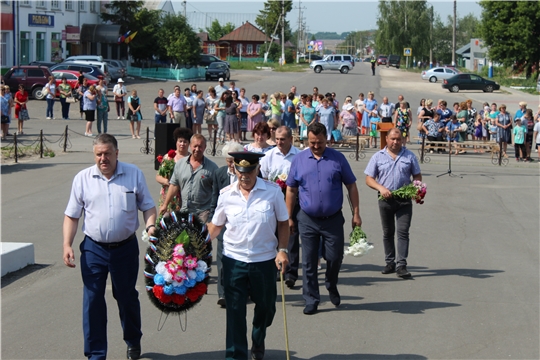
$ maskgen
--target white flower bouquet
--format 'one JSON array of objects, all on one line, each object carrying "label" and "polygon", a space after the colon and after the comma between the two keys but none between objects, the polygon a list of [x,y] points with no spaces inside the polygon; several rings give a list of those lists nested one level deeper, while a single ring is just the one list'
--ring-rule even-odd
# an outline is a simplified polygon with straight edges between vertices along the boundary
[{"label": "white flower bouquet", "polygon": [[350,246],[344,251],[345,255],[351,255],[355,257],[360,257],[367,254],[370,250],[374,248],[372,245],[367,242],[367,236],[360,226],[356,226],[350,236],[349,243]]}]

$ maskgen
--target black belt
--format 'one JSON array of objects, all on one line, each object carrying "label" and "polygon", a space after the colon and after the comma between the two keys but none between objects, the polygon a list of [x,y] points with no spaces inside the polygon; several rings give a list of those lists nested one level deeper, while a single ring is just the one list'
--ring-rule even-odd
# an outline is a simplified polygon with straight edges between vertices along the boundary
[{"label": "black belt", "polygon": [[332,218],[341,213],[341,209],[340,208],[337,212],[329,216],[323,216],[321,217],[309,216],[315,219],[322,220],[326,220]]},{"label": "black belt", "polygon": [[119,248],[120,247],[135,239],[136,239],[136,235],[134,232],[131,236],[124,240],[117,242],[110,242],[112,243],[104,242],[100,242],[96,241],[88,236],[87,237],[87,238],[104,248],[109,249]]}]

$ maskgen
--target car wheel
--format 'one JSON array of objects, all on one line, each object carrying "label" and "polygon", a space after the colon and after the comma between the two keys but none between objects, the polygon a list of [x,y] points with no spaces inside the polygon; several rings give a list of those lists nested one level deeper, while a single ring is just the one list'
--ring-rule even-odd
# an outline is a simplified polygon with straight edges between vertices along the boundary
[{"label": "car wheel", "polygon": [[485,92],[491,92],[489,93],[493,92],[493,86],[491,85],[487,85],[485,88]]},{"label": "car wheel", "polygon": [[340,71],[342,74],[347,74],[349,72],[349,68],[345,66],[346,67],[342,67]]},{"label": "car wheel", "polygon": [[399,69],[401,67],[397,66],[396,65],[396,69]]},{"label": "car wheel", "polygon": [[316,73],[320,73],[322,71],[322,67],[321,66],[317,66],[314,68],[314,72]]},{"label": "car wheel", "polygon": [[429,79],[429,82],[433,83],[437,82],[437,78],[435,76],[431,76]]},{"label": "car wheel", "polygon": [[229,81],[230,80],[230,76],[231,75],[227,76],[226,80]]},{"label": "car wheel", "polygon": [[37,87],[32,90],[32,97],[36,100],[42,100],[46,97],[45,96],[42,91],[44,89],[41,87]]},{"label": "car wheel", "polygon": [[209,81],[210,79],[207,75],[205,78],[206,81]]},{"label": "car wheel", "polygon": [[455,92],[455,93],[459,92],[459,86],[457,85],[452,85],[450,89],[451,92]]}]

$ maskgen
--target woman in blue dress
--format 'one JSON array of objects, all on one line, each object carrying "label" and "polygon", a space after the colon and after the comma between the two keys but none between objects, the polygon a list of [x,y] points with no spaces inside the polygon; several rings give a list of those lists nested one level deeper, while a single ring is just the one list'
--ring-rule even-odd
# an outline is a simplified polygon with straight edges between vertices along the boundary
[{"label": "woman in blue dress", "polygon": [[325,126],[327,131],[327,139],[330,143],[334,143],[332,136],[332,130],[334,129],[337,122],[337,118],[335,108],[329,104],[329,100],[325,98],[322,101],[322,105],[318,111],[319,122]]},{"label": "woman in blue dress", "polygon": [[312,101],[313,99],[311,95],[308,95],[306,101],[305,105],[301,108],[299,116],[300,120],[300,140],[304,140],[304,146],[307,146],[307,130],[308,126],[317,121],[317,114],[315,109],[312,105]]},{"label": "woman in blue dress", "polygon": [[377,108],[377,102],[374,98],[374,92],[369,90],[368,95],[368,99],[364,101],[364,108],[365,110],[362,119],[362,134],[369,134],[371,124],[370,123],[370,117],[372,117],[372,112],[375,112],[374,117],[375,117],[379,116],[376,114]]},{"label": "woman in blue dress", "polygon": [[497,142],[502,143],[502,148],[501,148],[504,157],[507,157],[507,145],[512,143],[512,118],[510,114],[506,110],[506,105],[502,104],[499,108],[499,113],[496,119],[496,126],[498,127],[497,136]]}]

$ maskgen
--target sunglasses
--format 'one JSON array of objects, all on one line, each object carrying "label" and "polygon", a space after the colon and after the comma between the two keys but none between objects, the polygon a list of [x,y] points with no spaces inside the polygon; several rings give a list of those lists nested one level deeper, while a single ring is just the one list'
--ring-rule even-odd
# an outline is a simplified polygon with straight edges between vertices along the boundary
[{"label": "sunglasses", "polygon": [[277,128],[275,127],[269,127],[270,130],[273,131],[277,130]]}]

